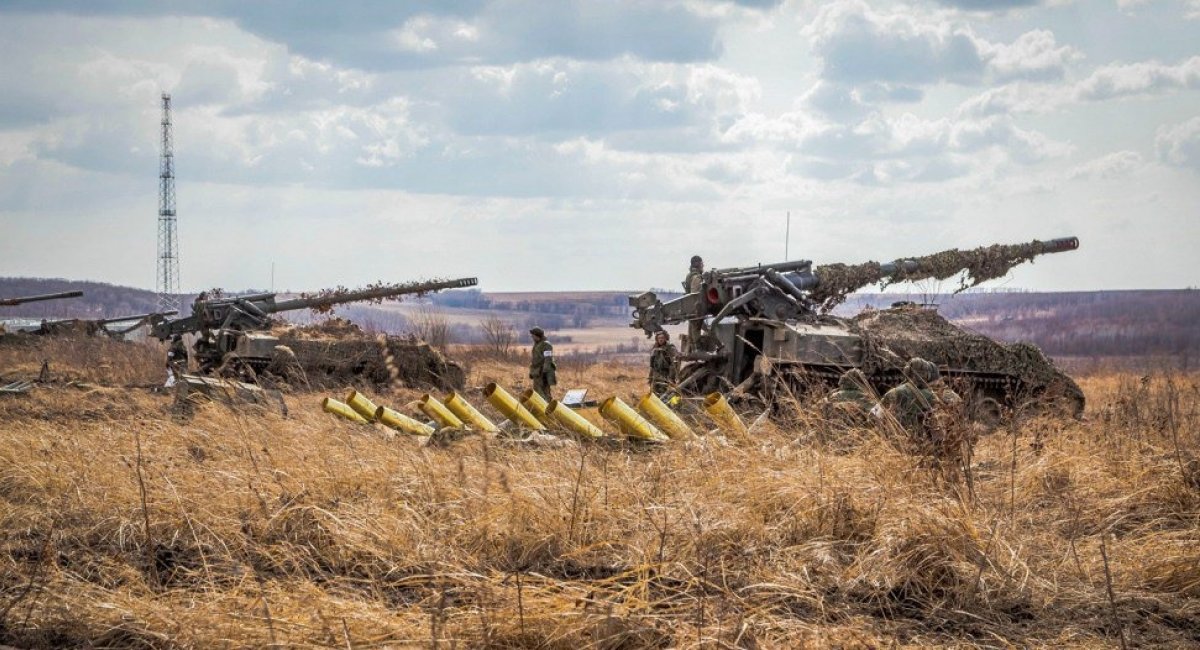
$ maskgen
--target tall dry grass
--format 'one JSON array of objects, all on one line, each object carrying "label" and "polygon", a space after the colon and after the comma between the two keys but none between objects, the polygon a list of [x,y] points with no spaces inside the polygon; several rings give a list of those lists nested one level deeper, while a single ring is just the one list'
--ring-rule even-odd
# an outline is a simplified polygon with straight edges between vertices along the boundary
[{"label": "tall dry grass", "polygon": [[[757,422],[751,444],[729,444],[715,436],[650,450],[591,445],[548,448],[471,437],[441,448],[338,421],[319,411],[317,395],[292,395],[291,416],[208,403],[186,425],[172,420],[168,396],[121,388],[48,388],[0,403],[0,643],[34,647],[476,647],[521,648],[1007,646],[1195,647],[1200,641],[1200,384],[1195,376],[1139,377],[1113,374],[1084,380],[1090,403],[1087,421],[1028,420],[976,440],[966,470],[951,474],[883,432],[832,429],[803,407],[793,427]],[[638,394],[645,386],[639,367],[598,365],[559,373],[564,385],[589,385],[597,396]],[[497,380],[515,391],[525,379],[522,365],[477,361],[469,384]],[[403,408],[416,394],[401,392],[378,400]]]}]

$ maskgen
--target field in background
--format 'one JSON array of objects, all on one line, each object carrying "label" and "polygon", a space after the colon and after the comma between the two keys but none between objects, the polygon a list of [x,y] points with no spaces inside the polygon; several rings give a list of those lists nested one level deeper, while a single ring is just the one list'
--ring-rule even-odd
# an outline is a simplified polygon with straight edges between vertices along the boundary
[{"label": "field in background", "polygon": [[[23,647],[450,647],[547,648],[735,647],[752,648],[926,646],[1196,647],[1200,634],[1200,376],[1098,372],[1081,380],[1090,404],[1083,422],[1033,419],[981,438],[971,448],[967,470],[910,450],[902,438],[872,429],[837,431],[806,407],[786,427],[760,420],[750,442],[732,443],[714,435],[650,450],[592,445],[538,446],[474,437],[440,447],[333,419],[319,410],[319,394],[289,394],[290,415],[208,403],[187,424],[172,419],[169,396],[134,387],[161,381],[161,351],[152,347],[59,341],[42,348],[0,347],[0,376],[29,376],[48,358],[56,384],[0,401],[0,642]],[[626,365],[575,363],[564,368],[565,382],[628,398],[644,390],[643,376]],[[495,380],[516,391],[525,382],[523,364],[477,359],[471,363],[468,397],[485,410],[477,387]],[[409,413],[415,390],[375,397]]]}]

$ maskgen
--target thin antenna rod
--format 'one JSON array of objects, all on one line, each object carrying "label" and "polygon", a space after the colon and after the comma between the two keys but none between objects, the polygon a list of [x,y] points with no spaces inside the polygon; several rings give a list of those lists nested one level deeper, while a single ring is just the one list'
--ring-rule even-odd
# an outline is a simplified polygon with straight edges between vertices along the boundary
[{"label": "thin antenna rod", "polygon": [[785,253],[784,260],[790,260],[790,215],[790,211],[788,211],[787,214],[785,236]]}]

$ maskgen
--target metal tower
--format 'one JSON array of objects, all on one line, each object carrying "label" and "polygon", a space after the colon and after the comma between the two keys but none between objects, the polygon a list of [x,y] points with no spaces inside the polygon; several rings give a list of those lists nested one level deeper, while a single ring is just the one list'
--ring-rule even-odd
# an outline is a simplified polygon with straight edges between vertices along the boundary
[{"label": "metal tower", "polygon": [[174,169],[171,112],[171,96],[164,92],[161,97],[162,103],[160,173],[156,288],[158,295],[158,310],[165,311],[181,308],[178,295],[180,291]]}]

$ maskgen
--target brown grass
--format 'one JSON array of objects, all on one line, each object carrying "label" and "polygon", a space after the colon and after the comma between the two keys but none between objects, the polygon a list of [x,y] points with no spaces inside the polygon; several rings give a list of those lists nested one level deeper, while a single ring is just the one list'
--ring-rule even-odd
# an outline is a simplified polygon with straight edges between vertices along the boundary
[{"label": "brown grass", "polygon": [[[750,445],[728,444],[714,436],[652,450],[590,445],[534,448],[475,437],[439,447],[338,421],[319,411],[319,394],[289,395],[291,416],[208,403],[185,425],[172,420],[168,395],[118,386],[48,387],[0,403],[0,643],[33,647],[480,647],[519,648],[1008,646],[1105,647],[1195,647],[1200,641],[1200,383],[1195,376],[1139,378],[1116,374],[1085,379],[1090,404],[1087,422],[1029,421],[978,439],[968,472],[948,473],[883,433],[868,430],[834,431],[804,407],[787,430],[762,420]],[[562,384],[592,387],[594,396],[639,394],[645,386],[640,368],[601,365],[560,370]],[[524,383],[521,365],[479,361],[472,366],[471,387],[497,379],[515,393]],[[117,385],[157,378],[158,355],[131,349],[138,363],[107,359],[111,373],[129,364]],[[0,348],[0,375],[37,371],[39,355]],[[63,347],[50,365],[100,384],[104,378]],[[404,392],[377,399],[402,409],[416,395]],[[129,348],[111,348],[96,354],[127,355]]]}]

